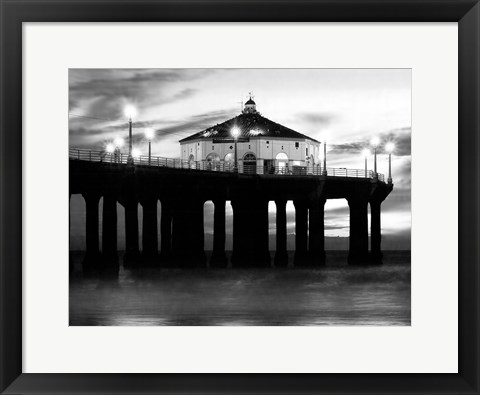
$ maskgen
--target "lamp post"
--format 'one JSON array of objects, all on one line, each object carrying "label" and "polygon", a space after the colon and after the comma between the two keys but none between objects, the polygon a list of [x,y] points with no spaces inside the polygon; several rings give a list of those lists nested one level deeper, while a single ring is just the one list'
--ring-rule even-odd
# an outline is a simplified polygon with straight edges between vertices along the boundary
[{"label": "lamp post", "polygon": [[326,159],[326,152],[327,154],[326,147],[326,141],[324,141],[324,146],[323,161],[323,165],[322,176],[327,176]]},{"label": "lamp post", "polygon": [[150,128],[147,128],[145,131],[145,136],[148,140],[148,165],[151,165],[151,140],[153,139],[154,135],[154,130]]},{"label": "lamp post", "polygon": [[364,157],[365,163],[365,178],[368,178],[368,162],[367,164],[368,157],[370,154],[370,150],[368,149],[364,149],[362,152]]},{"label": "lamp post", "polygon": [[377,166],[377,148],[380,142],[379,138],[378,137],[374,137],[371,141],[371,145],[373,146],[374,150],[374,170],[373,177],[374,179],[378,179]]},{"label": "lamp post", "polygon": [[391,167],[391,155],[394,149],[394,145],[392,142],[388,142],[390,143],[387,143],[385,148],[388,153],[389,157],[389,169],[388,178],[387,180],[388,184],[392,184]]},{"label": "lamp post", "polygon": [[240,130],[236,127],[232,129],[231,133],[234,139],[234,172],[237,173],[238,173],[238,169],[237,152],[237,141],[239,134],[240,136]]},{"label": "lamp post", "polygon": [[131,105],[127,105],[125,108],[125,114],[128,118],[129,122],[129,147],[127,160],[127,164],[132,165],[134,164],[132,153],[133,142],[132,141],[132,119],[136,114],[136,109]]}]

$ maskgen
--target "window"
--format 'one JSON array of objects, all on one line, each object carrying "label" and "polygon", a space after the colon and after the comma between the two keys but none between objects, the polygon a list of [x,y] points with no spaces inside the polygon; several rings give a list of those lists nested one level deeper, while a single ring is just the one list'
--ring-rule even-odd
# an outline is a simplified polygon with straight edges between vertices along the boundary
[{"label": "window", "polygon": [[298,150],[299,146],[299,142],[295,142],[295,148],[297,148]]},{"label": "window", "polygon": [[269,143],[269,141],[266,141],[267,146]]},{"label": "window", "polygon": [[218,154],[216,153],[209,153],[206,158],[207,162],[214,162],[220,161],[220,158]]},{"label": "window", "polygon": [[308,148],[306,148],[306,155],[308,158],[309,153],[308,155]]}]

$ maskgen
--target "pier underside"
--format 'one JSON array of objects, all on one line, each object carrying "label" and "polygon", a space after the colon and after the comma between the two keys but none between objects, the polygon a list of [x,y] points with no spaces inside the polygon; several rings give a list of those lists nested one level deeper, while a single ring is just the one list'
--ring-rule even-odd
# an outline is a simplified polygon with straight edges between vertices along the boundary
[{"label": "pier underside", "polygon": [[[381,264],[382,260],[381,243],[381,204],[394,187],[377,179],[305,175],[282,177],[275,175],[251,175],[220,172],[92,162],[70,159],[70,195],[81,194],[86,201],[86,253],[83,266],[86,270],[118,266],[117,235],[117,202],[125,208],[125,229],[126,243],[124,264],[187,267],[206,265],[203,206],[205,202],[212,201],[214,205],[213,251],[210,266],[222,267],[228,264],[225,252],[225,205],[230,200],[233,210],[233,251],[231,261],[233,266],[277,266],[287,266],[287,236],[286,203],[292,200],[295,208],[295,266],[319,266],[325,264],[324,221],[324,206],[327,199],[346,199],[350,210],[350,229],[348,262],[353,265]],[[276,251],[272,257],[269,250],[268,202],[274,202],[276,206]],[[99,241],[99,201],[103,197],[102,250]],[[142,239],[139,244],[138,205],[142,205]],[[369,249],[368,206],[371,211],[370,247]],[[157,211],[157,201],[162,205],[161,215]]]}]

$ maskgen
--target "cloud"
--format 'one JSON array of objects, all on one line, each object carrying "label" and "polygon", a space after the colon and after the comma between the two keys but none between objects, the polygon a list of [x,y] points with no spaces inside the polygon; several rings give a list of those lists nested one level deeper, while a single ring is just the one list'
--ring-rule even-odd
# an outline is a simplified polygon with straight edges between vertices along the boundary
[{"label": "cloud", "polygon": [[[123,118],[123,108],[128,103],[132,103],[141,108],[146,108],[157,105],[183,100],[194,95],[196,90],[185,86],[186,83],[201,77],[209,70],[171,69],[139,70],[108,70],[86,69],[79,70],[71,69],[69,76],[69,111],[83,111],[94,117],[110,119]],[[182,90],[174,87],[178,85],[182,85]]]},{"label": "cloud", "polygon": [[332,230],[340,230],[349,229],[349,226],[336,225],[332,225],[327,223],[325,223],[325,231]]},{"label": "cloud", "polygon": [[[140,122],[134,122],[133,145],[146,141],[142,129],[149,127],[154,129],[156,136],[155,140],[158,141],[173,136],[178,137],[177,140],[198,132],[216,123],[223,121],[232,114],[233,109],[228,110],[222,110],[193,115],[186,120],[182,122],[171,121],[169,122],[164,119],[159,119]],[[99,143],[102,144],[107,141],[112,140],[120,134],[126,134],[128,130],[128,124],[125,122],[113,124],[105,124],[100,128],[96,125],[92,125],[92,128],[72,126],[70,128],[70,140],[69,144],[78,148],[86,148],[99,149]],[[170,124],[167,126],[163,125]]]},{"label": "cloud", "polygon": [[171,101],[176,101],[185,99],[191,97],[198,92],[196,91],[198,90],[190,88],[186,88],[177,93],[170,98]]},{"label": "cloud", "polygon": [[329,113],[319,113],[315,112],[315,113],[310,112],[306,113],[300,113],[295,115],[297,120],[305,122],[316,128],[329,125],[337,119],[337,115]]},{"label": "cloud", "polygon": [[158,129],[158,133],[165,135],[176,134],[182,132],[186,134],[185,137],[187,137],[189,133],[193,134],[198,132],[217,123],[222,122],[229,118],[234,111],[232,108],[228,110],[222,110],[204,113],[195,115],[191,117],[186,121],[182,123],[177,123],[171,126]]},{"label": "cloud", "polygon": [[[411,127],[404,127],[383,132],[377,135],[381,142],[378,148],[379,151],[384,151],[385,147],[384,147],[387,142],[393,142],[395,146],[394,155],[398,157],[403,156],[411,156]],[[359,154],[364,149],[370,146],[370,141],[366,139],[359,140],[337,144],[329,145],[329,153],[343,153],[341,154],[350,153]],[[365,133],[366,137],[371,134]]]}]

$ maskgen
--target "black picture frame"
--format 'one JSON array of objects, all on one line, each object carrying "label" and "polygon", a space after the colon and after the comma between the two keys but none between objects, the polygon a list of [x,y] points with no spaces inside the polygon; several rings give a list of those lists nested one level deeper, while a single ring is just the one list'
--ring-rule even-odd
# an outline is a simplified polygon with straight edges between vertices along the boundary
[{"label": "black picture frame", "polygon": [[[479,367],[479,269],[480,137],[479,133],[480,5],[478,0],[331,0],[270,1],[206,0],[170,1],[166,0],[110,1],[0,0],[1,33],[0,160],[0,288],[1,298],[0,321],[0,389],[4,394],[115,393],[173,393],[271,394],[336,393],[414,393],[479,394]],[[260,22],[458,22],[459,74],[459,168],[458,176],[459,217],[459,374],[28,374],[22,373],[22,22],[151,22],[155,21]]]}]

